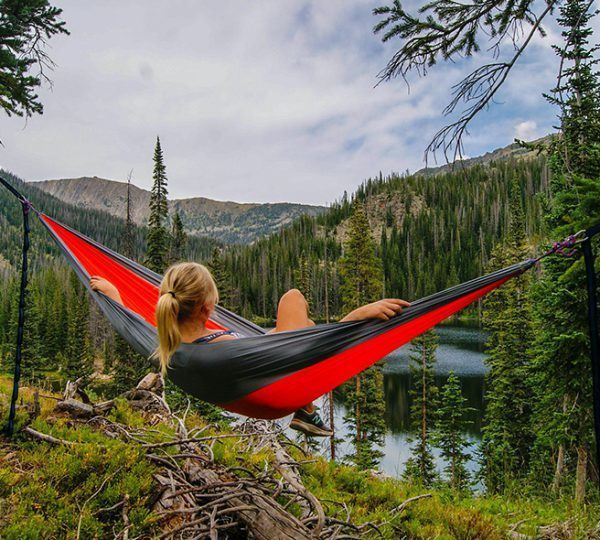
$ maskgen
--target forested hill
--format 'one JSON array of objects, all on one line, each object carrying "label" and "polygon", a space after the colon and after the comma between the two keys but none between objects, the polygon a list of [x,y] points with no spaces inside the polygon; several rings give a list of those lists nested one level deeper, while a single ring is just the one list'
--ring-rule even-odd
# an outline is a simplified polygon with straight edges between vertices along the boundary
[{"label": "forested hill", "polygon": [[[229,201],[219,201],[201,197],[169,200],[170,212],[178,211],[188,234],[210,237],[226,243],[250,243],[263,236],[273,233],[302,215],[316,215],[324,211],[325,207],[291,203],[241,203]],[[34,186],[66,202],[85,209],[104,210],[115,216],[121,217],[125,215],[127,192],[127,183],[93,177],[77,178],[31,182]],[[131,201],[132,219],[139,225],[145,225],[148,221],[150,192],[131,185]]]},{"label": "forested hill", "polygon": [[[85,234],[116,251],[124,252],[125,221],[106,212],[92,209],[83,209],[66,203],[5,171],[0,171],[15,187],[31,200],[36,208]],[[5,189],[0,187],[0,271],[15,267],[19,264],[22,238],[22,225],[21,208],[14,196]],[[55,257],[58,251],[53,241],[35,217],[31,217],[31,252],[32,266],[35,271],[39,266]],[[215,240],[189,236],[186,255],[190,258],[205,260],[218,244]],[[134,225],[133,229],[135,257],[142,261],[146,245],[146,228]]]},{"label": "forested hill", "polygon": [[537,244],[543,237],[541,216],[549,180],[544,158],[530,156],[526,159],[509,158],[430,176],[419,175],[378,177],[366,180],[352,197],[345,196],[320,216],[302,218],[280,232],[243,249],[230,249],[225,255],[224,265],[229,271],[230,307],[244,313],[272,317],[280,294],[293,285],[302,289],[310,296],[313,316],[321,320],[325,315],[326,286],[330,313],[334,316],[341,312],[339,288],[340,281],[337,263],[346,234],[353,198],[364,202],[372,231],[378,244],[384,270],[384,295],[401,297],[412,300],[477,276],[486,271],[491,250],[507,232],[509,191],[514,180],[520,193],[525,216],[527,233],[532,245]]}]

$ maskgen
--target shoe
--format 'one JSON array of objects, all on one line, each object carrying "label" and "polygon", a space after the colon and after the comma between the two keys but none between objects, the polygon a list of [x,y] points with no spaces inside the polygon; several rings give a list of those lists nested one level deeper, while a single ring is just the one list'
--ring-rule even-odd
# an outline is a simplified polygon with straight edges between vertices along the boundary
[{"label": "shoe", "polygon": [[319,414],[315,411],[309,413],[306,409],[302,408],[295,413],[289,427],[292,429],[299,431],[311,436],[318,437],[329,437],[333,435],[331,428],[325,425]]}]

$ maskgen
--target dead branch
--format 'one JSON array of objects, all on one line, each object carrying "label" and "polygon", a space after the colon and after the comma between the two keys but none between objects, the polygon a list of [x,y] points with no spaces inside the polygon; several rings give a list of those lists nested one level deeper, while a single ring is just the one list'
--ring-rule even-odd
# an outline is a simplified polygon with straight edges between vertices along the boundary
[{"label": "dead branch", "polygon": [[267,422],[247,422],[256,432],[262,438],[263,444],[268,446],[274,454],[275,462],[275,468],[290,487],[292,491],[296,493],[308,503],[309,507],[304,506],[305,517],[311,513],[311,508],[316,514],[314,532],[317,536],[321,533],[325,524],[325,512],[319,500],[305,487],[301,478],[296,468],[298,464],[290,455],[281,444]]},{"label": "dead branch", "polygon": [[122,536],[123,540],[128,540],[129,534],[129,530],[131,526],[128,514],[129,506],[129,495],[125,494],[123,501],[122,510],[122,517],[124,526],[123,530],[119,536]]},{"label": "dead branch", "polygon": [[397,515],[404,511],[407,506],[411,503],[421,499],[433,497],[431,493],[427,493],[425,494],[417,495],[405,500],[405,501],[391,511],[391,513]]},{"label": "dead branch", "polygon": [[98,489],[94,492],[93,492],[91,496],[86,499],[83,504],[80,508],[80,514],[78,522],[77,530],[76,539],[79,540],[81,532],[81,526],[83,518],[83,515],[85,508],[89,502],[99,494],[104,488],[107,482],[115,476],[121,469],[121,467],[114,472],[110,475],[105,478],[102,482]]},{"label": "dead branch", "polygon": [[45,442],[56,445],[73,446],[79,445],[77,442],[60,439],[47,434],[42,433],[28,426],[26,426],[22,431],[32,437]]}]

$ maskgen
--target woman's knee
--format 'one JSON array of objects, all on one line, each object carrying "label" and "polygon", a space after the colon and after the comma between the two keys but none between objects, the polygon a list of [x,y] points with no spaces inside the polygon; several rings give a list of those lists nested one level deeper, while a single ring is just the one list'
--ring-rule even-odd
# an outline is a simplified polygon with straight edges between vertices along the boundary
[{"label": "woman's knee", "polygon": [[291,302],[301,304],[305,306],[307,305],[306,299],[302,292],[298,289],[293,288],[289,290],[281,296],[280,300],[280,304],[285,303]]},{"label": "woman's knee", "polygon": [[308,304],[303,294],[297,289],[291,289],[281,296],[278,308],[275,332],[304,328],[308,326],[312,326],[310,319],[308,317]]}]

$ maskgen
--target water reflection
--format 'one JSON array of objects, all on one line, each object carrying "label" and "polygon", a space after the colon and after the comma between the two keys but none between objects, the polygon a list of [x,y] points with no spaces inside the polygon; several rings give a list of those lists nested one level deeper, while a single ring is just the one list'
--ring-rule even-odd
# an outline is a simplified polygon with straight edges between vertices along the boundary
[{"label": "water reflection", "polygon": [[[444,326],[437,329],[439,337],[439,344],[436,355],[435,382],[440,388],[452,371],[460,378],[463,394],[467,400],[467,406],[474,409],[467,418],[473,422],[466,431],[467,437],[471,443],[471,453],[474,454],[480,441],[483,408],[484,379],[486,371],[484,350],[485,334],[478,328],[459,326]],[[409,413],[411,402],[409,392],[412,383],[409,367],[409,347],[406,346],[387,356],[384,367],[384,386],[386,405],[386,419],[388,431],[383,449],[385,456],[382,460],[381,467],[386,473],[396,476],[402,474],[404,464],[409,455],[409,444],[407,440],[409,433]],[[344,405],[338,401],[336,405],[336,427],[339,435],[344,436],[346,431],[343,425]],[[468,467],[474,471],[477,467],[476,460],[472,459]],[[350,449],[345,445],[340,448],[342,453]],[[437,459],[438,467],[443,469],[443,464]]]},{"label": "water reflection", "polygon": [[[411,403],[409,392],[412,386],[412,376],[408,373],[388,373],[384,373],[384,388],[386,404],[386,421],[389,432],[394,434],[405,433],[409,430],[410,424],[409,414]],[[466,419],[472,422],[467,430],[468,434],[477,437],[481,435],[483,403],[484,377],[475,375],[460,376],[463,395],[467,400],[466,405],[472,409]],[[435,384],[440,388],[444,385],[447,379],[447,375],[435,375]]]}]

